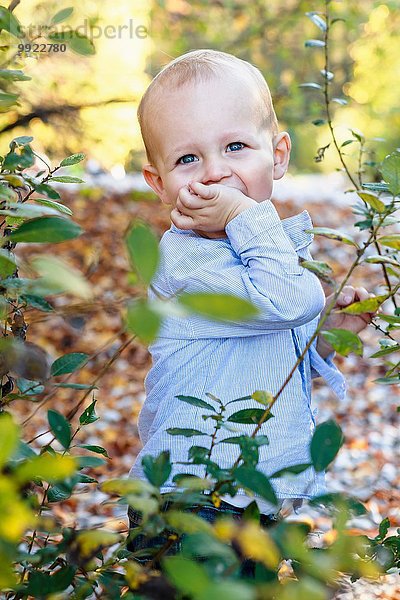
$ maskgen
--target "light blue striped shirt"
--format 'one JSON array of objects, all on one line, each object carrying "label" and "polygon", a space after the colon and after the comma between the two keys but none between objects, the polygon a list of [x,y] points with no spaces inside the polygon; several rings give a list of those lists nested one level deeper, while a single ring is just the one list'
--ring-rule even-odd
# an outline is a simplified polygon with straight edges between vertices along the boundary
[{"label": "light blue striped shirt", "polygon": [[[166,430],[174,427],[198,429],[210,433],[215,421],[201,419],[207,411],[177,400],[176,395],[190,395],[209,401],[205,393],[210,392],[225,402],[263,390],[276,394],[316,328],[325,299],[318,277],[299,264],[299,257],[311,259],[309,249],[313,236],[305,231],[313,226],[307,211],[281,221],[271,201],[267,200],[244,211],[230,221],[226,228],[227,238],[213,239],[203,238],[191,230],[181,230],[173,225],[163,236],[160,243],[161,262],[152,284],[158,294],[168,298],[183,289],[187,292],[229,293],[251,301],[260,311],[259,315],[249,321],[215,322],[194,314],[188,318],[168,317],[164,321],[156,341],[148,347],[154,363],[145,380],[146,399],[139,416],[138,429],[143,445],[129,476],[144,478],[140,462],[145,454],[157,455],[164,450],[170,450],[173,463],[173,472],[161,491],[166,492],[173,490],[172,477],[178,473],[191,473],[204,477],[204,467],[200,465],[177,465],[177,461],[188,461],[188,449],[193,445],[209,446],[211,439],[201,436],[189,438],[169,435]],[[343,377],[332,361],[332,355],[325,360],[316,352],[316,340],[273,407],[274,418],[263,424],[259,433],[268,435],[270,444],[260,447],[260,460],[257,468],[268,476],[278,470],[291,465],[310,462],[309,445],[315,425],[314,414],[311,407],[311,379],[321,375],[340,399],[344,398],[346,386]],[[272,479],[272,483],[278,498],[308,498],[325,492],[324,475],[310,468],[298,475]],[[230,468],[238,455],[238,445],[216,444],[211,458],[223,468]],[[226,416],[243,408],[261,407],[254,399],[228,405]],[[238,505],[247,504],[242,489],[235,498],[225,497],[225,501]],[[240,432],[251,434],[255,425],[236,425]],[[220,429],[218,440],[239,434]],[[263,512],[271,512],[264,502],[258,502]],[[150,288],[149,299],[156,297]]]}]

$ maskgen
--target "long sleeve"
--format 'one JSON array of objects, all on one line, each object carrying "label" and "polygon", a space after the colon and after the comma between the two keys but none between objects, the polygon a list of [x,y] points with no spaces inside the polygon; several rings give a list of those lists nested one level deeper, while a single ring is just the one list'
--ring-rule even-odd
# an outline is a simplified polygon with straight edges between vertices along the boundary
[{"label": "long sleeve", "polygon": [[340,400],[344,400],[347,389],[345,379],[342,374],[333,362],[334,352],[328,355],[325,359],[320,356],[316,349],[317,341],[317,337],[309,349],[310,358],[311,374],[312,378],[316,378],[321,376]]},{"label": "long sleeve", "polygon": [[312,235],[303,231],[313,226],[307,212],[281,221],[272,203],[265,201],[240,213],[226,227],[227,239],[212,240],[193,235],[187,235],[169,232],[168,243],[169,252],[164,258],[164,264],[154,282],[155,289],[170,296],[183,291],[187,293],[205,292],[231,294],[252,302],[260,311],[258,317],[244,321],[219,323],[196,316],[190,317],[191,335],[205,337],[221,337],[257,335],[271,331],[297,327],[313,320],[324,307],[324,294],[317,277],[299,264],[299,255],[307,258],[308,248],[312,241]]}]

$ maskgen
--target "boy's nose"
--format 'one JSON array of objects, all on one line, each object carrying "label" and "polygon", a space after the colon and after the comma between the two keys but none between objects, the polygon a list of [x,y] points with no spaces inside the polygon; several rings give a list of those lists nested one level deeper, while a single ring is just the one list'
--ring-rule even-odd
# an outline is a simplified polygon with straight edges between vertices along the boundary
[{"label": "boy's nose", "polygon": [[227,177],[231,176],[231,170],[227,164],[221,159],[214,159],[204,163],[204,168],[202,180],[201,182],[204,184],[216,183]]}]

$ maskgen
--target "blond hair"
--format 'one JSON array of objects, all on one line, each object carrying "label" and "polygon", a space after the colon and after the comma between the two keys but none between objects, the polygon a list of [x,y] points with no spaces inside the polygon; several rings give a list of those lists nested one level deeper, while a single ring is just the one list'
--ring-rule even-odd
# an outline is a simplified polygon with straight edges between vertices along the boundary
[{"label": "blond hair", "polygon": [[155,77],[144,94],[138,106],[137,114],[148,162],[154,165],[154,154],[155,143],[151,123],[154,122],[157,106],[162,97],[163,91],[167,88],[177,88],[192,82],[207,81],[214,77],[227,72],[237,75],[239,70],[242,75],[246,75],[250,83],[256,84],[260,96],[259,111],[261,127],[267,128],[275,135],[278,131],[278,125],[269,88],[265,79],[259,69],[250,63],[227,53],[210,49],[201,49],[188,52],[176,58],[165,66]]}]

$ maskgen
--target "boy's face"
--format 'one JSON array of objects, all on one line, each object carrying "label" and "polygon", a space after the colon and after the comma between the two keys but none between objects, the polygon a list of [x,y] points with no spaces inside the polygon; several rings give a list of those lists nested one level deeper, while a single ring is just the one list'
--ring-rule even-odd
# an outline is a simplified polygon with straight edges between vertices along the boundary
[{"label": "boy's face", "polygon": [[226,76],[199,83],[189,83],[177,89],[167,90],[157,106],[153,130],[155,154],[154,165],[146,165],[142,171],[146,180],[165,204],[175,206],[179,190],[191,181],[198,181],[204,184],[216,183],[236,188],[255,201],[261,202],[270,198],[274,180],[282,177],[286,171],[290,152],[290,139],[287,133],[280,133],[273,138],[272,134],[260,125],[259,99],[255,86],[250,87],[244,79]]}]

